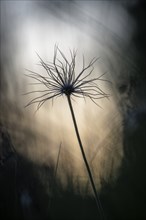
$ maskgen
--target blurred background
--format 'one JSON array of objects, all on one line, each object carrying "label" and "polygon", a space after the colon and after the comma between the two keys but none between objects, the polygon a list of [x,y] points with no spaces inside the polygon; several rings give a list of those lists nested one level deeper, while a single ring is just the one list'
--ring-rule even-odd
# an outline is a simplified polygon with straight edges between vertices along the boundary
[{"label": "blurred background", "polygon": [[145,213],[146,195],[145,188],[146,180],[145,171],[146,139],[145,135],[146,123],[146,98],[145,53],[145,2],[141,0],[129,1],[109,1],[1,1],[1,43],[0,120],[0,175],[1,187],[0,191],[1,197],[0,202],[1,214],[4,219],[58,219],[97,219],[99,214],[96,208],[91,188],[75,134],[67,101],[64,96],[45,103],[35,115],[36,105],[24,107],[34,96],[26,96],[22,94],[34,89],[31,80],[26,77],[27,69],[41,73],[45,72],[37,65],[39,61],[36,52],[47,62],[53,59],[54,46],[56,42],[65,55],[69,58],[69,50],[77,49],[77,58],[76,75],[80,72],[82,65],[82,57],[83,53],[87,65],[94,56],[100,58],[94,65],[94,77],[106,73],[103,77],[111,82],[98,83],[100,87],[110,95],[110,99],[99,100],[100,108],[89,100],[79,99],[74,99],[73,104],[81,136],[85,150],[96,184],[102,206],[104,211],[105,219],[137,220],[146,218]]}]

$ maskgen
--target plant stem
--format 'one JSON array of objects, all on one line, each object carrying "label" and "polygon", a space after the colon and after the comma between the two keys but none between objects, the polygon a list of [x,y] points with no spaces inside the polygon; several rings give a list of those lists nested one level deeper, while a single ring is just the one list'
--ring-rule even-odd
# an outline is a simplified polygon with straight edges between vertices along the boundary
[{"label": "plant stem", "polygon": [[78,141],[80,148],[83,158],[85,164],[89,177],[91,184],[94,194],[96,202],[97,208],[98,208],[101,219],[105,219],[104,218],[102,207],[97,193],[94,181],[92,175],[89,164],[88,163],[84,150],[80,136],[78,129],[78,128],[74,112],[71,100],[70,95],[67,95],[67,98],[72,117],[75,130]]}]

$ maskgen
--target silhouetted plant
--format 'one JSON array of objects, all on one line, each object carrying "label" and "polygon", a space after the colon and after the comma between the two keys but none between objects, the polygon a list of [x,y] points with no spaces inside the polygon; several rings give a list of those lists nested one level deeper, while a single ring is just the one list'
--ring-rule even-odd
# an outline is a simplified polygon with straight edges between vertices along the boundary
[{"label": "silhouetted plant", "polygon": [[[107,81],[104,79],[102,79],[103,74],[97,77],[90,78],[94,69],[93,65],[98,59],[93,58],[86,67],[83,56],[83,66],[81,71],[76,76],[75,72],[76,62],[76,51],[70,51],[71,59],[71,63],[59,48],[55,45],[54,49],[54,53],[53,62],[46,63],[42,59],[38,54],[40,61],[40,65],[47,71],[47,76],[28,70],[29,74],[25,75],[39,82],[37,84],[43,85],[45,89],[41,90],[31,91],[25,94],[40,93],[43,95],[33,98],[26,106],[37,103],[37,110],[48,100],[65,95],[67,98],[72,117],[75,130],[78,141],[85,165],[87,170],[92,187],[95,196],[96,202],[101,218],[105,218],[102,212],[102,207],[99,200],[94,181],[84,150],[80,136],[72,104],[71,98],[72,96],[82,98],[88,98],[94,102],[98,106],[97,100],[103,98],[108,98],[109,96],[97,85],[97,81]],[[58,51],[60,53],[61,59],[57,59],[57,55]]]}]

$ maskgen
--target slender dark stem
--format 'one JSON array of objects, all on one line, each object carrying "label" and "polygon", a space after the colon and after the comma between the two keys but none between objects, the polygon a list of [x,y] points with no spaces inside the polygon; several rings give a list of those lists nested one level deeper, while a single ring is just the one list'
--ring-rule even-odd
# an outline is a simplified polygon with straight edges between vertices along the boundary
[{"label": "slender dark stem", "polygon": [[53,177],[51,185],[53,194],[54,194],[54,198],[50,198],[49,205],[49,206],[50,211],[53,204],[53,200],[55,200],[56,194],[55,194],[56,180],[57,173],[59,162],[60,155],[62,143],[60,143],[59,152],[58,153],[56,165]]},{"label": "slender dark stem", "polygon": [[60,154],[61,150],[61,147],[62,143],[60,143],[59,152],[58,153],[56,165],[54,175],[54,183],[56,180],[57,172],[59,161]]},{"label": "slender dark stem", "polygon": [[91,183],[95,198],[96,202],[99,212],[101,219],[104,219],[104,215],[100,201],[97,193],[94,181],[92,175],[88,162],[86,157],[82,143],[78,129],[78,128],[74,112],[70,96],[71,95],[67,95],[67,98],[71,113],[71,114],[73,121],[74,126],[76,134],[80,148],[83,158],[85,164],[89,177]]}]

